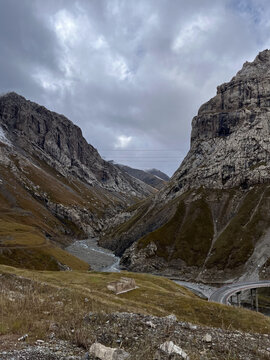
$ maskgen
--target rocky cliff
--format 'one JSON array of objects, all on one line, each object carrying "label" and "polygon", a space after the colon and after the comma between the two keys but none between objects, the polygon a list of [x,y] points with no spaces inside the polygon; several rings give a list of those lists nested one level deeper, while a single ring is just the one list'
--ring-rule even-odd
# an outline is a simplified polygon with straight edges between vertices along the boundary
[{"label": "rocky cliff", "polygon": [[[10,93],[0,97],[0,262],[8,264],[45,268],[57,268],[59,263],[65,264],[68,255],[56,247],[51,245],[67,244],[71,239],[97,235],[117,212],[152,193],[153,189],[138,180],[131,177],[113,165],[103,160],[98,153],[84,138],[80,129],[64,116],[57,114],[14,93]],[[79,265],[74,258],[67,263]]]},{"label": "rocky cliff", "polygon": [[188,274],[192,278],[218,281],[233,278],[266,276],[269,270],[270,246],[270,164],[269,160],[270,140],[270,50],[265,50],[259,54],[253,62],[246,62],[243,67],[230,82],[218,86],[216,96],[200,107],[198,114],[192,121],[191,147],[189,152],[167,186],[160,191],[152,200],[148,200],[134,212],[129,220],[116,228],[110,235],[103,239],[103,243],[123,255],[122,263],[131,269],[141,271],[153,271],[177,275],[184,277]]}]

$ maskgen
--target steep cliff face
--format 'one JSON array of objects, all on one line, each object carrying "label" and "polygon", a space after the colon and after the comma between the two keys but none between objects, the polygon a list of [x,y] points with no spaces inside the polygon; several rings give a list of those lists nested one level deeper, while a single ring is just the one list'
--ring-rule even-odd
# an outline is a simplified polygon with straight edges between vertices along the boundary
[{"label": "steep cliff face", "polygon": [[260,268],[267,274],[270,242],[270,196],[269,191],[270,167],[270,50],[265,50],[259,54],[252,63],[245,63],[243,67],[230,82],[223,84],[217,88],[217,95],[202,106],[192,122],[191,149],[167,186],[160,191],[151,201],[138,208],[128,222],[115,229],[112,235],[102,241],[121,254],[125,251],[121,262],[133,270],[167,272],[182,275],[189,273],[192,278],[206,279],[210,276],[214,280],[243,276],[258,277]]},{"label": "steep cliff face", "polygon": [[218,87],[216,96],[200,107],[198,114],[192,121],[191,148],[187,156],[173,177],[175,184],[175,190],[185,189],[192,184],[192,187],[204,186],[214,188],[230,188],[239,186],[245,188],[269,181],[270,129],[270,51],[266,50],[258,55],[253,63],[245,63],[243,67],[231,81]]},{"label": "steep cliff face", "polygon": [[73,258],[55,245],[66,245],[71,239],[91,236],[95,236],[100,233],[110,219],[121,210],[152,193],[153,189],[138,181],[102,159],[94,148],[86,142],[80,129],[62,115],[56,114],[37,104],[33,103],[14,93],[10,93],[0,98],[0,262],[17,266],[19,265],[37,268],[58,268],[62,264],[66,264],[71,267],[85,267],[86,264],[80,264]]}]

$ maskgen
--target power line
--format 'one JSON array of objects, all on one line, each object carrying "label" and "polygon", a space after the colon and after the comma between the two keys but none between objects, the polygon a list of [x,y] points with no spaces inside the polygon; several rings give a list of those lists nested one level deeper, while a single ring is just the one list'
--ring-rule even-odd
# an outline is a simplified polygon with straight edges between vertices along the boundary
[{"label": "power line", "polygon": [[181,152],[183,151],[178,149],[172,150],[161,149],[163,150],[154,149],[150,150],[151,149],[125,149],[127,150],[121,149],[99,149],[99,152],[104,151],[108,151],[125,152],[135,152],[139,151],[152,152]]},{"label": "power line", "polygon": [[[133,160],[148,159],[179,159],[179,157],[116,157],[114,158],[121,159]],[[107,157],[109,157],[108,155]]]}]

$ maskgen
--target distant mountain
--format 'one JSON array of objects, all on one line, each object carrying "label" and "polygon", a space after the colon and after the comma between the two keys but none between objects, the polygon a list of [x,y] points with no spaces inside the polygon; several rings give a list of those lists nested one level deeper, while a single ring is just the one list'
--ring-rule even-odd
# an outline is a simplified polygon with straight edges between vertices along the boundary
[{"label": "distant mountain", "polygon": [[144,198],[153,193],[153,189],[101,158],[96,149],[87,142],[82,135],[81,129],[65,117],[49,110],[14,93],[9,93],[0,97],[0,259],[0,263],[43,269],[48,268],[55,269],[65,265],[72,267],[85,266],[56,246],[68,244],[71,239],[95,236],[100,233],[116,213],[140,199]]},{"label": "distant mountain", "polygon": [[152,169],[145,170],[146,172],[156,176],[159,178],[160,178],[167,182],[170,180],[170,177],[166,174],[157,169],[154,168]]},{"label": "distant mountain", "polygon": [[164,180],[167,178],[168,179],[170,178],[165,174],[160,171],[155,169],[149,170],[145,170],[135,169],[125,165],[119,164],[115,165],[125,172],[133,177],[138,179],[154,188],[159,190],[166,184],[168,180]]}]

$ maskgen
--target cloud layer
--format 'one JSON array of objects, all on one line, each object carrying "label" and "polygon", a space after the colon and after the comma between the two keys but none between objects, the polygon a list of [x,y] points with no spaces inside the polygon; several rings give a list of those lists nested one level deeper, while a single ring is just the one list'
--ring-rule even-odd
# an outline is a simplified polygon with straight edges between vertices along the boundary
[{"label": "cloud layer", "polygon": [[188,150],[192,118],[202,103],[215,95],[216,86],[231,79],[246,60],[252,61],[258,52],[269,47],[270,5],[268,1],[260,0],[188,0],[135,0],[77,0],[0,0],[0,71],[1,77],[0,92],[14,91],[53,110],[64,114],[81,127],[86,138],[108,160],[112,159],[137,168],[158,168],[171,175],[179,165]]}]

